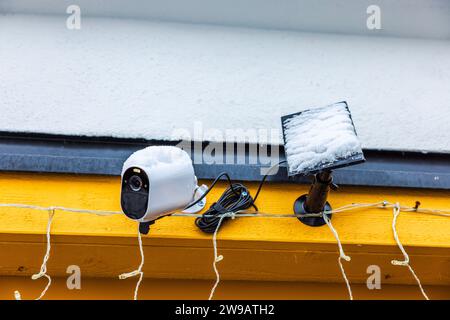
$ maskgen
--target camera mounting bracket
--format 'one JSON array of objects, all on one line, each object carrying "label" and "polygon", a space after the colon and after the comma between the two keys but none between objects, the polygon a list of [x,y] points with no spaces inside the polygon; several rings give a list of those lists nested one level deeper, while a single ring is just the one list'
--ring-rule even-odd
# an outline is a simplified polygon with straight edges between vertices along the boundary
[{"label": "camera mounting bracket", "polygon": [[139,232],[142,234],[147,235],[149,232],[150,226],[154,224],[155,222],[155,220],[151,220],[153,221],[144,222],[140,222],[139,225]]},{"label": "camera mounting bracket", "polygon": [[[330,189],[337,190],[338,186],[333,182],[331,171],[322,171],[314,175],[314,181],[311,186],[308,194],[305,194],[299,197],[294,203],[294,212],[298,219],[303,223],[309,226],[321,226],[326,224],[324,218],[319,216],[317,217],[305,216],[309,214],[332,211],[331,205],[327,201],[328,194]],[[331,220],[331,213],[327,213],[327,217]]]}]

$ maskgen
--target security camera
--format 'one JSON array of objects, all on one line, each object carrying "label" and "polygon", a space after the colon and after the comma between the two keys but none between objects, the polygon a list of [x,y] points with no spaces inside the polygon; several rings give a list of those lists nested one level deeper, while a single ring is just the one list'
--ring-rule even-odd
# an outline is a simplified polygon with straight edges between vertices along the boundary
[{"label": "security camera", "polygon": [[205,199],[197,203],[196,198],[201,195],[203,189],[197,185],[197,181],[191,159],[185,151],[177,147],[169,146],[151,146],[133,153],[125,162],[121,174],[121,206],[124,213],[128,218],[140,222],[139,229],[141,233],[147,234],[150,226],[158,219],[162,217],[184,209],[191,203],[195,201],[196,208],[190,208],[191,212],[199,211],[205,206]]}]

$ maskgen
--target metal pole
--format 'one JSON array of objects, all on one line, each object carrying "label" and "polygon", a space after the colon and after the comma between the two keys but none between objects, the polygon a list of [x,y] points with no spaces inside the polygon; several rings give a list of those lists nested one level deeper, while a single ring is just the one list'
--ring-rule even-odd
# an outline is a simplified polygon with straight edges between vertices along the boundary
[{"label": "metal pole", "polygon": [[331,171],[324,171],[316,174],[314,180],[313,184],[311,185],[307,199],[306,198],[305,209],[306,211],[312,213],[318,213],[323,211],[325,206],[332,181]]}]

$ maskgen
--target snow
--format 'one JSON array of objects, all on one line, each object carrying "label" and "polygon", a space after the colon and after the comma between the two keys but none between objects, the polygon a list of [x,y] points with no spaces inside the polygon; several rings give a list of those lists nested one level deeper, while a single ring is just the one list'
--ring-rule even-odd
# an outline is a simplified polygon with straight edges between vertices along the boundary
[{"label": "snow", "polygon": [[122,175],[128,168],[136,166],[144,168],[148,170],[167,170],[170,172],[177,172],[186,170],[193,173],[192,161],[189,155],[183,150],[177,147],[171,146],[150,146],[137,151],[130,155],[130,156],[124,163],[122,171]]},{"label": "snow", "polygon": [[322,108],[318,108],[307,110],[286,119],[283,123],[285,138],[285,150],[289,168],[289,174],[292,175],[301,173],[305,174],[340,160],[348,158],[362,153],[361,145],[356,135],[346,103],[337,103]]},{"label": "snow", "polygon": [[[232,139],[242,142],[282,143],[280,116],[344,100],[348,103],[363,148],[450,152],[450,41],[353,36],[155,22],[151,21],[84,17],[81,30],[67,30],[64,16],[0,15],[0,131],[29,132],[57,134],[175,140],[190,134],[194,139],[221,141]],[[219,134],[227,129],[277,130],[274,138],[262,134],[229,138]],[[199,137],[193,137],[198,122],[204,127]]]}]

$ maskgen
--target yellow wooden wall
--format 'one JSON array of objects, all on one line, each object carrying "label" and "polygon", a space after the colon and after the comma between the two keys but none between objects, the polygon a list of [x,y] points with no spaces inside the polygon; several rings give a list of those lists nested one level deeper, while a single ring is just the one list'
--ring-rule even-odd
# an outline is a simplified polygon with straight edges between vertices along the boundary
[{"label": "yellow wooden wall", "polygon": [[[336,283],[318,283],[277,281],[243,281],[229,280],[221,282],[215,293],[215,299],[334,299],[340,300],[349,298],[344,284]],[[66,278],[53,278],[52,285],[43,299],[132,299],[137,278],[132,278],[125,280],[106,278],[83,278],[80,290],[68,290],[66,284]],[[138,299],[185,299],[207,300],[214,280],[158,279],[145,278],[140,287]],[[355,299],[424,299],[417,286],[403,285],[382,285],[381,290],[368,290],[364,284],[353,284],[352,288]],[[43,279],[34,281],[27,277],[0,277],[0,300],[9,300],[14,299],[14,291],[19,290],[23,299],[33,299],[39,296],[47,281]],[[424,286],[428,294],[434,299],[450,299],[450,288],[446,286]]]},{"label": "yellow wooden wall", "polygon": [[[294,218],[239,218],[224,225],[219,234],[219,251],[226,258],[218,265],[225,282],[217,291],[217,298],[306,298],[310,294],[316,298],[348,298],[337,263],[337,244],[327,226],[312,228],[302,224]],[[67,265],[75,264],[81,267],[87,290],[82,294],[64,289],[64,279],[59,280],[61,286],[49,291],[49,298],[131,298],[135,279],[119,281],[117,275],[135,269],[139,262],[136,234],[137,225],[122,215],[104,216],[57,211],[52,226],[52,251],[48,266],[49,275],[65,277]],[[355,298],[421,298],[415,283],[407,268],[392,265],[390,261],[402,257],[392,235],[392,209],[364,209],[335,215],[332,221],[340,236],[347,254],[352,257],[352,262],[343,262],[347,273],[355,289]],[[149,298],[206,298],[213,278],[211,235],[204,234],[196,228],[192,217],[167,217],[157,222],[143,241],[147,260],[144,269],[146,279],[142,287],[142,296]],[[0,173],[0,203],[19,203],[103,210],[119,210],[120,179],[116,177],[25,173]],[[44,280],[33,281],[27,277],[38,271],[45,251],[45,230],[48,216],[46,212],[14,208],[0,208],[0,286],[6,289],[0,291],[0,298],[12,297],[10,289],[20,285],[24,296],[32,297],[46,284]],[[411,263],[432,298],[450,298],[450,218],[402,212],[398,222],[398,233],[411,258]],[[330,201],[335,208],[354,202],[375,202],[386,200],[412,206],[419,199],[423,207],[450,209],[450,192],[393,188],[342,187],[331,194]],[[271,213],[292,213],[292,202],[300,195],[306,192],[309,186],[283,183],[272,183],[265,186],[258,200],[260,211]],[[372,264],[379,265],[382,271],[382,291],[369,291],[364,285],[367,278],[366,267]],[[219,184],[208,197],[209,205],[220,196],[226,184]],[[188,287],[192,296],[183,297]],[[249,183],[252,191],[258,184]]]}]

